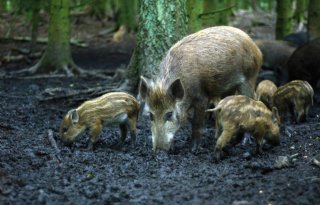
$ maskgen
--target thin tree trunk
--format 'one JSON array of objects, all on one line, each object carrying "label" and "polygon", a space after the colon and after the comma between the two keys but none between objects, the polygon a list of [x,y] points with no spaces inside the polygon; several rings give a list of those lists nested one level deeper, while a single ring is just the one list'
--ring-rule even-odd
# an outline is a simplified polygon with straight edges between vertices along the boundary
[{"label": "thin tree trunk", "polygon": [[140,79],[140,75],[143,75],[149,78],[153,78],[158,72],[159,64],[168,49],[176,42],[185,36],[187,27],[186,19],[186,5],[185,0],[141,0],[139,3],[139,24],[138,31],[136,35],[137,42],[135,50],[128,67],[127,74],[129,90],[133,91],[136,88]]},{"label": "thin tree trunk", "polygon": [[32,53],[33,52],[36,45],[36,43],[38,35],[38,31],[40,15],[39,13],[40,11],[40,3],[41,2],[33,0],[35,1],[32,1],[32,16],[31,21],[32,25],[31,36],[30,49],[30,53]]},{"label": "thin tree trunk", "polygon": [[28,70],[29,73],[47,73],[63,71],[65,73],[69,76],[82,72],[82,70],[75,65],[73,61],[71,56],[70,39],[70,21],[69,17],[70,9],[69,11],[70,1],[68,0],[51,0],[50,11],[50,17],[48,39],[48,44],[45,53],[37,64]]},{"label": "thin tree trunk", "polygon": [[311,0],[309,1],[308,16],[308,30],[310,39],[308,40],[312,40],[315,38],[320,37],[320,1],[318,0]]},{"label": "thin tree trunk", "polygon": [[187,3],[187,7],[188,17],[189,32],[193,33],[198,31],[201,30],[202,26],[202,20],[199,15],[203,13],[203,4],[204,4],[203,0],[188,0]]},{"label": "thin tree trunk", "polygon": [[292,21],[293,17],[292,6],[292,0],[277,0],[276,12],[277,12],[276,31],[276,39],[281,39],[285,36],[291,33],[292,33],[292,25],[293,27]]}]

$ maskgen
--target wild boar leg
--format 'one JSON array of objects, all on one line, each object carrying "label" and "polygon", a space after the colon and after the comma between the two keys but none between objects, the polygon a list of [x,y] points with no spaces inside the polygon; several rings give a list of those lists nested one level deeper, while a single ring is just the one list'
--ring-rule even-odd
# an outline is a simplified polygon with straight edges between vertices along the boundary
[{"label": "wild boar leg", "polygon": [[88,147],[88,149],[92,150],[94,147],[94,145],[98,139],[98,137],[102,130],[102,125],[101,121],[97,122],[95,124],[90,127],[90,137],[91,135],[90,141]]},{"label": "wild boar leg", "polygon": [[121,148],[123,145],[125,141],[127,134],[127,129],[128,131],[127,127],[127,123],[125,121],[124,123],[120,123],[119,127],[120,129],[120,140],[117,146],[119,148]]},{"label": "wild boar leg", "polygon": [[236,132],[235,130],[231,128],[230,130],[228,127],[228,130],[223,130],[223,131],[219,137],[216,143],[214,150],[214,160],[215,162],[219,162],[221,157],[221,153],[222,151],[226,146],[232,139],[235,136]]},{"label": "wild boar leg", "polygon": [[254,87],[250,84],[252,83],[245,81],[247,82],[243,82],[239,87],[239,91],[241,95],[245,95],[249,97],[254,98],[254,93],[253,89]]},{"label": "wild boar leg", "polygon": [[191,150],[192,152],[196,152],[200,144],[202,133],[202,129],[203,129],[206,117],[206,113],[205,111],[207,103],[203,103],[203,105],[202,106],[198,106],[194,108],[194,113],[192,121],[192,133]]},{"label": "wild boar leg", "polygon": [[130,131],[131,142],[131,146],[134,147],[136,142],[136,121],[137,121],[136,117],[129,119],[128,122],[128,127]]},{"label": "wild boar leg", "polygon": [[218,122],[218,117],[216,116],[218,116],[216,113],[215,122],[215,140],[217,140],[219,136],[220,136],[222,131],[221,127]]},{"label": "wild boar leg", "polygon": [[261,134],[257,134],[255,135],[256,139],[256,149],[255,153],[256,152],[255,154],[262,154],[263,152],[262,148],[263,142],[263,135]]}]

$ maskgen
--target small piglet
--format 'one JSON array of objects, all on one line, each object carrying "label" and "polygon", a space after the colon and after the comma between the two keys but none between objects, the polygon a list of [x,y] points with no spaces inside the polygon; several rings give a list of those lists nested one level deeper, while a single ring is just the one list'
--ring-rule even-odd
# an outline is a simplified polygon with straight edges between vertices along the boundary
[{"label": "small piglet", "polygon": [[282,121],[287,113],[290,112],[296,121],[298,123],[306,120],[310,108],[313,104],[314,91],[310,84],[306,81],[298,80],[294,80],[278,88],[273,97],[273,102],[274,106],[276,106],[279,111],[280,116]]},{"label": "small piglet", "polygon": [[272,109],[273,105],[273,96],[277,89],[277,87],[272,81],[268,80],[262,80],[258,85],[256,89],[256,99],[261,101],[270,109]]},{"label": "small piglet", "polygon": [[136,138],[136,126],[139,110],[139,104],[136,99],[132,96],[126,93],[122,92],[111,92],[103,95],[99,97],[85,102],[75,109],[70,110],[66,115],[63,120],[60,127],[60,135],[62,139],[65,143],[70,143],[74,141],[78,135],[82,133],[86,128],[89,128],[91,136],[88,149],[92,149],[98,138],[98,137],[102,130],[104,124],[119,124],[121,135],[120,141],[118,146],[121,147],[124,142],[127,135],[127,130],[130,129],[131,140],[131,144],[134,145]]},{"label": "small piglet", "polygon": [[279,117],[277,109],[273,107],[271,112],[261,101],[257,101],[242,95],[233,95],[227,97],[220,101],[218,105],[213,109],[207,110],[208,113],[214,111],[216,116],[216,136],[219,136],[215,146],[214,159],[217,163],[220,159],[222,150],[226,151],[226,146],[229,145],[233,146],[241,141],[245,132],[247,132],[256,138],[256,153],[261,153],[262,149],[263,139],[266,139],[267,142],[273,145],[279,145]]}]

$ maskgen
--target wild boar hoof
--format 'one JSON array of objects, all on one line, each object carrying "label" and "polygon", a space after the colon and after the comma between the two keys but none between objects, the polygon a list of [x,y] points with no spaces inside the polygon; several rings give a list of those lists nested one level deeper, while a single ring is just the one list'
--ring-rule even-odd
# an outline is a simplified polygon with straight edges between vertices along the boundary
[{"label": "wild boar hoof", "polygon": [[213,159],[213,163],[218,164],[220,161],[220,153],[215,153]]}]

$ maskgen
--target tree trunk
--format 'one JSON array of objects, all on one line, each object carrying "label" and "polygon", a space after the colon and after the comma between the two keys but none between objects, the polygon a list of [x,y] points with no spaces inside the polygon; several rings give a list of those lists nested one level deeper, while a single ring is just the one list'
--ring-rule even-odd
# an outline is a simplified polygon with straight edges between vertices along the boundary
[{"label": "tree trunk", "polygon": [[50,17],[48,38],[48,42],[46,50],[39,62],[28,70],[31,73],[47,73],[63,71],[69,76],[82,72],[82,70],[75,65],[73,61],[71,55],[70,42],[70,31],[69,6],[70,0],[51,0],[50,11]]},{"label": "tree trunk", "polygon": [[32,14],[31,21],[32,25],[31,34],[30,51],[31,54],[33,52],[36,45],[36,43],[38,35],[38,31],[40,15],[39,13],[40,11],[40,4],[39,0],[35,0],[31,1]]},{"label": "tree trunk", "polygon": [[294,14],[294,18],[297,23],[303,22],[304,18],[304,14],[306,9],[306,0],[296,0],[296,6]]},{"label": "tree trunk", "polygon": [[137,1],[135,0],[121,0],[117,3],[121,4],[119,5],[120,9],[119,11],[120,13],[119,20],[117,23],[117,28],[120,28],[120,26],[125,26],[125,28],[128,32],[133,31],[136,29],[136,15]]},{"label": "tree trunk", "polygon": [[250,8],[250,4],[249,0],[239,0],[241,1],[238,0],[237,3],[237,7],[240,9],[248,10]]},{"label": "tree trunk", "polygon": [[136,36],[137,42],[135,50],[128,67],[127,74],[129,90],[133,91],[137,87],[141,75],[152,78],[158,73],[159,64],[168,49],[176,42],[185,36],[187,28],[186,17],[186,5],[185,0],[141,0],[139,3],[139,24]]},{"label": "tree trunk", "polygon": [[103,20],[103,19],[106,15],[106,0],[92,0],[92,14],[99,20]]},{"label": "tree trunk", "polygon": [[281,39],[285,36],[291,33],[292,33],[292,21],[293,17],[292,6],[292,0],[277,0],[276,12],[277,12],[276,31],[276,39]]},{"label": "tree trunk", "polygon": [[308,31],[310,39],[308,40],[312,40],[315,38],[320,37],[320,1],[318,0],[311,0],[309,1],[308,14]]},{"label": "tree trunk", "polygon": [[268,10],[272,12],[273,10],[274,12],[274,0],[268,0]]},{"label": "tree trunk", "polygon": [[188,20],[188,24],[189,28],[188,29],[190,33],[193,33],[198,31],[201,30],[202,26],[202,20],[199,15],[203,13],[203,7],[204,3],[203,0],[187,0],[187,6]]},{"label": "tree trunk", "polygon": [[214,26],[218,24],[218,13],[212,13],[214,12],[218,9],[218,5],[217,0],[204,0],[203,5],[203,10],[204,16],[203,14],[202,19],[203,27],[210,27]]}]

